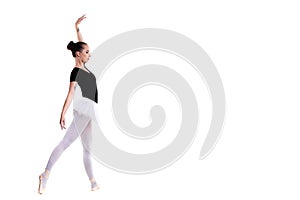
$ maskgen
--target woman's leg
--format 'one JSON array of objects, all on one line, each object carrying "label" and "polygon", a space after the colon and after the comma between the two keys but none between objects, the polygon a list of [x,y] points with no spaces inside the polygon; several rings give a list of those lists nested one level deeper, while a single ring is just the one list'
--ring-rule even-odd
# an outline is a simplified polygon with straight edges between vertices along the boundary
[{"label": "woman's leg", "polygon": [[63,138],[60,143],[56,146],[51,155],[48,161],[46,168],[46,170],[51,171],[51,170],[53,166],[65,150],[77,139],[79,135],[77,132],[74,121],[74,119],[71,124],[67,130],[64,137]]},{"label": "woman's leg", "polygon": [[83,131],[81,135],[82,142],[83,148],[83,160],[85,169],[87,174],[89,178],[90,179],[94,178],[93,175],[91,160],[90,155],[88,151],[89,146],[91,143],[91,138],[92,124],[90,120],[86,127]]},{"label": "woman's leg", "polygon": [[46,186],[47,181],[49,176],[49,174],[52,168],[64,151],[78,138],[79,134],[76,127],[75,121],[73,118],[73,120],[66,132],[65,135],[61,141],[55,148],[52,152],[51,154],[44,172],[39,176],[39,186],[38,191],[41,195],[43,193]]},{"label": "woman's leg", "polygon": [[98,189],[99,187],[94,177],[92,167],[91,156],[89,152],[90,147],[92,139],[92,121],[91,119],[82,133],[81,136],[83,148],[83,160],[85,169],[90,181],[91,181],[91,190],[93,191]]}]

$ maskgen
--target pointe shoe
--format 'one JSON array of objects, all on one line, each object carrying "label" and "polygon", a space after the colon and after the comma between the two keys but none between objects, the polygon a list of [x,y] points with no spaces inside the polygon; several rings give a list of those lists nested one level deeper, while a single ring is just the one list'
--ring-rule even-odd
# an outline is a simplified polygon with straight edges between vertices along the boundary
[{"label": "pointe shoe", "polygon": [[38,192],[39,194],[43,194],[45,190],[46,185],[49,175],[50,174],[45,172],[43,173],[39,176],[39,183]]},{"label": "pointe shoe", "polygon": [[92,181],[91,184],[91,191],[95,191],[99,189],[99,186],[96,181]]}]

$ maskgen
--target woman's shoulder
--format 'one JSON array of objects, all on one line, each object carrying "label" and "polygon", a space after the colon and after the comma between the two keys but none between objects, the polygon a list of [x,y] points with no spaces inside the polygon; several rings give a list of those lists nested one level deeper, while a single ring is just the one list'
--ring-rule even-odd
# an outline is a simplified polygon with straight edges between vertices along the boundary
[{"label": "woman's shoulder", "polygon": [[74,67],[71,72],[70,75],[70,80],[71,82],[76,80],[79,72],[79,68],[78,67]]},{"label": "woman's shoulder", "polygon": [[79,70],[79,68],[77,67],[73,67],[72,71],[70,72],[72,73],[80,71]]}]

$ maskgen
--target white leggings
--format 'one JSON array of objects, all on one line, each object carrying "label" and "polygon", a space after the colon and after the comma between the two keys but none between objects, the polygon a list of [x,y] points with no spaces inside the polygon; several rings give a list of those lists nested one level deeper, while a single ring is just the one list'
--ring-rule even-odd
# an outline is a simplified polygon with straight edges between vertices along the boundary
[{"label": "white leggings", "polygon": [[[64,151],[79,137],[79,135],[83,138],[87,138],[89,137],[85,135],[87,134],[91,134],[92,125],[91,120],[89,121],[81,133],[79,133],[77,129],[75,124],[75,120],[73,118],[73,120],[66,132],[65,135],[61,141],[55,148],[52,153],[49,159],[46,168],[46,170],[52,171],[51,170],[53,166],[59,158]],[[85,169],[89,179],[93,179],[93,173],[92,168],[90,155],[89,153],[83,145],[83,160]]]}]

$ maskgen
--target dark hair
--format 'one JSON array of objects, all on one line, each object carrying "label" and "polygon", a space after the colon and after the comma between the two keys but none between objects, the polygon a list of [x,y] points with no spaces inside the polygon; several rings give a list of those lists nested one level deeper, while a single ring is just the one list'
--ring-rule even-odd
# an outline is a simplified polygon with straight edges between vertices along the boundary
[{"label": "dark hair", "polygon": [[67,49],[72,51],[73,58],[74,57],[76,57],[76,52],[81,51],[84,49],[83,45],[88,45],[84,42],[79,42],[75,43],[72,41],[71,40],[67,46]]}]

